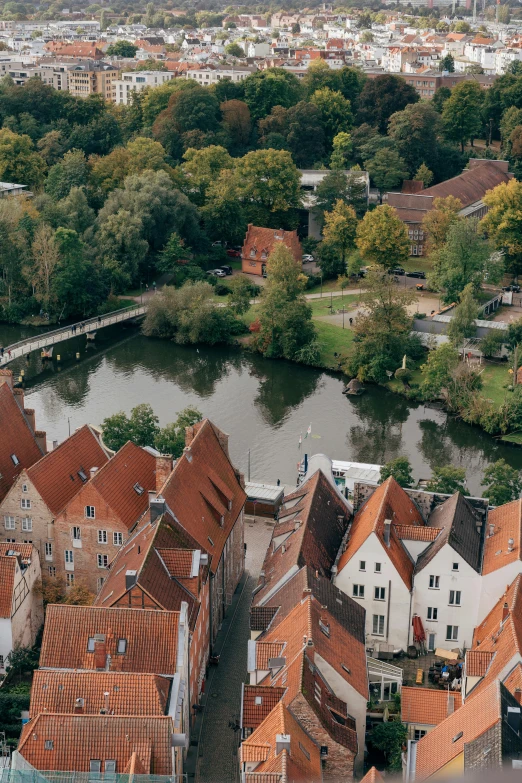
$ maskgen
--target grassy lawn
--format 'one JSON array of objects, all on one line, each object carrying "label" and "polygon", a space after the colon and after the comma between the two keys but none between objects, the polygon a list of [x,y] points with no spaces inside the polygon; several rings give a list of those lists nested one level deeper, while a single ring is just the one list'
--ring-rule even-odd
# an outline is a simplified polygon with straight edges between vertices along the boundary
[{"label": "grassy lawn", "polygon": [[[318,316],[327,316],[331,315],[330,302],[330,296],[308,301],[308,304],[311,306],[314,319]],[[344,304],[345,309],[350,309],[357,303],[359,298],[358,294],[346,294],[343,298],[337,297],[333,298],[332,303],[334,311],[340,310]]]},{"label": "grassy lawn", "polygon": [[407,272],[414,271],[424,271],[427,275],[431,270],[431,265],[426,257],[409,257],[408,260],[400,264]]},{"label": "grassy lawn", "polygon": [[505,364],[486,364],[482,373],[483,385],[481,396],[487,399],[491,399],[497,406],[503,402],[507,392],[503,387],[510,381],[510,376],[508,372],[509,367],[507,363]]},{"label": "grassy lawn", "polygon": [[[399,393],[403,393],[404,389],[404,386],[401,380],[396,379],[392,378],[386,385],[390,390]],[[422,374],[419,367],[412,370],[412,376],[409,384],[416,385],[420,385],[422,378]]]},{"label": "grassy lawn", "polygon": [[340,354],[343,359],[345,358],[349,347],[353,339],[353,332],[349,329],[342,329],[341,327],[321,321],[314,321],[317,332],[317,339],[321,345],[320,362],[322,366],[333,369],[338,369],[339,357],[335,357],[334,353]]}]

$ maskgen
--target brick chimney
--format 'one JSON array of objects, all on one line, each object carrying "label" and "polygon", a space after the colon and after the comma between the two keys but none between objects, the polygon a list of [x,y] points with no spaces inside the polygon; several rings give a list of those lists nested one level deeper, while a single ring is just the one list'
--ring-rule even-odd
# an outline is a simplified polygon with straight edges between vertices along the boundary
[{"label": "brick chimney", "polygon": [[23,389],[19,388],[16,388],[12,390],[16,401],[19,407],[22,412],[24,411],[24,397],[25,397]]},{"label": "brick chimney", "polygon": [[25,416],[29,423],[34,433],[35,429],[35,410],[26,408],[24,411]]},{"label": "brick chimney", "polygon": [[161,455],[156,457],[156,493],[160,493],[172,470],[172,459],[170,455]]},{"label": "brick chimney", "polygon": [[105,670],[107,661],[107,650],[105,641],[96,641],[95,644],[94,656],[95,662],[95,668],[99,670]]},{"label": "brick chimney", "polygon": [[0,385],[6,383],[12,390],[13,386],[13,375],[11,370],[5,369],[0,369]]},{"label": "brick chimney", "polygon": [[48,453],[47,452],[47,440],[45,431],[36,431],[34,432],[36,442],[44,454]]},{"label": "brick chimney", "polygon": [[74,709],[73,711],[75,715],[82,714],[84,714],[84,699],[82,698],[76,698],[75,700]]},{"label": "brick chimney", "polygon": [[502,609],[502,624],[505,622],[508,617],[510,613],[509,608],[507,602],[505,602]]}]

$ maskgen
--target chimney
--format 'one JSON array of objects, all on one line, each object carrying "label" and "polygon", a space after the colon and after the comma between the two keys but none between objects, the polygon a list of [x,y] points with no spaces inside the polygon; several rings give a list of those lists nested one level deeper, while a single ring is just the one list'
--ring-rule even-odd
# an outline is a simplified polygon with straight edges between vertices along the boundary
[{"label": "chimney", "polygon": [[384,519],[384,540],[385,544],[389,549],[390,545],[391,521],[390,519],[386,519],[385,521]]},{"label": "chimney", "polygon": [[94,652],[95,664],[95,668],[99,670],[106,670],[107,659],[106,642],[104,641],[95,641],[95,648]]},{"label": "chimney", "polygon": [[507,552],[510,553],[514,551],[514,540],[513,538],[509,538],[508,541],[508,545]]},{"label": "chimney", "polygon": [[14,396],[17,403],[22,412],[24,411],[24,397],[25,397],[23,389],[19,388],[15,388],[13,391]]},{"label": "chimney", "polygon": [[137,570],[127,570],[125,574],[125,586],[126,590],[130,589],[136,584],[137,580]]},{"label": "chimney", "polygon": [[13,376],[12,371],[6,369],[2,369],[4,370],[0,370],[0,385],[6,383],[9,387],[9,388],[13,389]]},{"label": "chimney", "polygon": [[505,602],[502,609],[502,624],[505,622],[508,617],[510,613],[509,608],[507,602]]},{"label": "chimney", "polygon": [[455,696],[448,693],[447,712],[447,716],[449,716],[454,713],[455,707]]},{"label": "chimney", "polygon": [[494,525],[493,523],[489,523],[488,537],[492,537],[494,534]]},{"label": "chimney", "polygon": [[156,491],[159,495],[163,486],[169,477],[172,470],[172,457],[169,455],[161,455],[156,457]]},{"label": "chimney", "polygon": [[26,418],[33,432],[35,431],[35,410],[33,409],[25,409],[24,412]]},{"label": "chimney", "polygon": [[150,515],[150,523],[154,524],[158,518],[164,514],[166,510],[166,503],[164,498],[160,494],[157,497],[149,499]]},{"label": "chimney", "polygon": [[189,448],[191,445],[196,433],[194,425],[192,425],[185,428],[185,448]]},{"label": "chimney", "polygon": [[84,712],[84,699],[82,698],[77,698],[76,700],[75,698],[74,709],[74,714],[83,714]]},{"label": "chimney", "polygon": [[35,434],[35,439],[37,444],[43,453],[46,454],[47,452],[47,440],[45,431],[35,431],[34,436]]},{"label": "chimney", "polygon": [[290,739],[291,739],[289,734],[276,734],[276,755],[279,755],[284,749],[290,756]]},{"label": "chimney", "polygon": [[90,468],[90,478],[93,479],[98,470],[98,467],[94,466]]}]

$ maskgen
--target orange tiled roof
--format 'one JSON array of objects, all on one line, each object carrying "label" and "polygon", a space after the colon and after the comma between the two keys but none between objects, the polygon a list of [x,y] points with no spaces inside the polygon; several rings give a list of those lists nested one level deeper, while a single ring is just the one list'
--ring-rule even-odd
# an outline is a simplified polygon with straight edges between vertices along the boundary
[{"label": "orange tiled roof", "polygon": [[226,542],[235,523],[246,501],[246,495],[238,480],[238,476],[226,452],[219,442],[227,438],[209,420],[205,420],[193,426],[194,436],[189,447],[177,461],[169,478],[162,489],[162,493],[177,522],[198,544],[201,549],[212,556],[211,565],[212,572],[216,571]]},{"label": "orange tiled roof", "polygon": [[[424,526],[424,521],[420,512],[414,502],[391,476],[375,490],[355,516],[351,529],[347,545],[338,565],[339,572],[343,569],[370,535],[374,533],[385,549],[394,566],[409,589],[411,589],[414,564],[395,533],[395,526],[399,524],[402,528],[407,525],[413,525]],[[392,521],[389,548],[384,542],[384,521],[388,519]]]},{"label": "orange tiled roof", "polygon": [[242,258],[246,260],[263,260],[268,259],[272,251],[277,244],[282,241],[285,246],[292,252],[296,263],[302,261],[302,248],[296,231],[284,231],[280,229],[263,228],[249,224],[242,249],[241,254]]},{"label": "orange tiled roof", "polygon": [[[49,605],[47,609],[40,660],[40,667],[75,669],[96,669],[95,653],[87,651],[88,639],[100,634],[105,636],[105,653],[111,655],[111,670],[167,674],[174,674],[177,669],[177,659],[179,612],[159,612],[154,610],[113,607],[107,608],[61,605]],[[118,638],[127,640],[126,654],[120,655],[116,652]]]},{"label": "orange tiled roof", "polygon": [[38,669],[34,674],[31,692],[30,717],[34,718],[40,713],[74,713],[78,699],[83,699],[82,708],[84,714],[100,714],[100,709],[107,709],[110,714],[123,715],[165,715],[171,683],[170,679],[153,674],[121,672],[65,671]]},{"label": "orange tiled roof", "polygon": [[242,703],[242,727],[251,728],[257,728],[277,704],[281,700],[286,688],[255,685],[244,685]]},{"label": "orange tiled roof", "polygon": [[[0,385],[0,501],[4,499],[15,480],[24,468],[28,468],[42,458],[43,452],[36,442],[34,434],[25,416],[21,410],[7,381]],[[3,370],[1,374],[7,377],[12,374],[8,371]]]},{"label": "orange tiled roof", "polygon": [[485,677],[492,659],[495,654],[495,652],[488,650],[475,649],[467,651],[465,659],[466,666],[465,670],[467,676],[477,677]]},{"label": "orange tiled roof", "polygon": [[11,618],[12,610],[13,593],[17,561],[15,557],[2,557],[0,560],[0,618]]},{"label": "orange tiled roof", "polygon": [[522,703],[522,663],[517,663],[508,676],[503,681],[504,685],[517,700],[520,703]]},{"label": "orange tiled roof", "polygon": [[[482,572],[484,576],[506,565],[521,559],[522,527],[522,498],[490,510],[488,514],[488,526],[493,525],[493,535],[485,537]],[[509,543],[512,538],[513,544]]]},{"label": "orange tiled roof", "polygon": [[[52,451],[27,470],[28,477],[52,513],[57,515],[78,492],[90,478],[90,468],[95,467],[102,468],[108,461],[108,456],[102,447],[98,436],[88,425],[84,425]],[[80,477],[80,471],[85,478]]]},{"label": "orange tiled roof", "polygon": [[10,543],[0,543],[0,557],[7,556],[9,552],[15,552],[20,554],[22,561],[23,561],[29,564],[33,556],[33,545],[31,544],[17,542],[16,544]]},{"label": "orange tiled roof", "polygon": [[366,774],[359,783],[381,783],[384,779],[381,773],[373,766]]},{"label": "orange tiled roof", "polygon": [[263,641],[258,641],[256,645],[256,665],[259,670],[268,670],[269,666],[269,660],[278,657],[283,657],[283,654],[285,645],[284,641],[273,642]]},{"label": "orange tiled roof", "polygon": [[425,688],[403,686],[401,693],[401,718],[404,723],[410,723],[434,726],[439,724],[451,714],[461,707],[462,703],[461,693]]},{"label": "orange tiled roof", "polygon": [[[174,729],[171,717],[152,717],[148,716],[128,717],[105,715],[81,715],[41,714],[23,727],[18,750],[25,760],[36,769],[90,772],[90,759],[116,760],[116,773],[122,773],[131,760],[132,754],[136,753],[143,771],[152,772],[157,775],[169,775],[173,772],[171,735]],[[51,741],[52,748],[46,748]]]},{"label": "orange tiled roof", "polygon": [[465,703],[457,712],[450,716],[422,738],[416,745],[416,781],[421,781],[430,777],[463,752],[465,745],[477,738],[501,719],[501,686],[498,681],[494,681],[473,699],[467,699]]},{"label": "orange tiled roof", "polygon": [[439,528],[425,527],[421,527],[409,525],[396,525],[395,529],[397,536],[400,540],[407,540],[418,541],[433,542],[442,530]]}]

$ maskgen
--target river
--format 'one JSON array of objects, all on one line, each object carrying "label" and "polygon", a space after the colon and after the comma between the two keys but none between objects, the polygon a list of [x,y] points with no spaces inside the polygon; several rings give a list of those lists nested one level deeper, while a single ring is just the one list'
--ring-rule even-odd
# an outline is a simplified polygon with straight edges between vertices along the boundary
[{"label": "river", "polygon": [[[379,387],[370,387],[359,399],[342,397],[343,379],[338,375],[281,361],[267,360],[234,348],[188,347],[143,337],[135,327],[121,325],[100,331],[93,346],[87,343],[84,334],[56,347],[54,360],[43,367],[41,358],[35,355],[10,365],[17,377],[24,368],[27,406],[36,410],[37,427],[46,430],[49,440],[60,440],[85,423],[100,424],[105,417],[121,410],[129,412],[134,405],[149,402],[163,425],[174,419],[179,410],[192,404],[230,435],[231,454],[236,465],[246,473],[250,449],[251,480],[295,485],[297,464],[303,453],[325,453],[334,458],[379,464],[402,454],[409,457],[416,478],[428,478],[432,467],[450,462],[466,468],[469,492],[479,495],[482,475],[487,464],[502,457],[513,466],[522,470],[522,450],[501,444],[481,431],[449,417],[443,412],[412,403]],[[0,325],[0,344],[4,346],[31,333],[28,328]],[[313,431],[299,450],[299,435],[304,437],[310,423]]]}]

